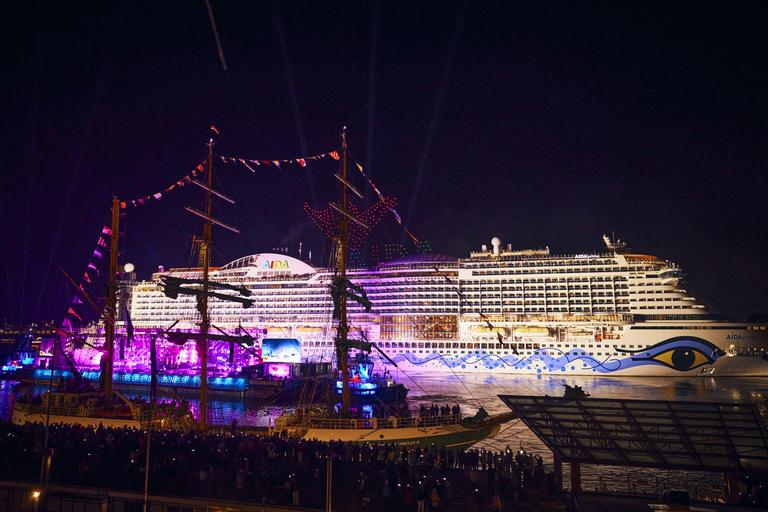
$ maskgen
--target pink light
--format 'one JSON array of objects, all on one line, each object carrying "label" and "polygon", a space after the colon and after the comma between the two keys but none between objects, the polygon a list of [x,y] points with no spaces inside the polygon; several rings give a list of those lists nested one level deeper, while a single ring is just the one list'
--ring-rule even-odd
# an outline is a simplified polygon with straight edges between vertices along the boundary
[{"label": "pink light", "polygon": [[290,369],[289,365],[283,364],[270,364],[268,367],[268,374],[275,377],[285,378],[290,376]]}]

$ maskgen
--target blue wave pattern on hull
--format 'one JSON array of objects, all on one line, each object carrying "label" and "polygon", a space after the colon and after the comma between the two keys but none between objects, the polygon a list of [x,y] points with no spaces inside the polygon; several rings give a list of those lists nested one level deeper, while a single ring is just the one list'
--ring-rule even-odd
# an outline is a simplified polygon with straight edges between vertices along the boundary
[{"label": "blue wave pattern on hull", "polygon": [[396,355],[393,360],[397,363],[406,361],[413,365],[420,366],[429,363],[438,363],[449,368],[483,367],[489,370],[500,368],[511,368],[516,370],[535,371],[539,373],[590,370],[599,373],[608,373],[646,365],[662,365],[681,372],[692,370],[706,364],[712,364],[725,353],[712,343],[700,338],[689,336],[682,336],[665,340],[645,349],[637,350],[613,349],[625,356],[608,356],[601,361],[589,355],[582,349],[574,349],[567,352],[557,348],[541,348],[536,355],[521,358],[513,355],[501,356],[490,354],[470,354],[450,358],[434,354],[421,358],[412,353]]}]

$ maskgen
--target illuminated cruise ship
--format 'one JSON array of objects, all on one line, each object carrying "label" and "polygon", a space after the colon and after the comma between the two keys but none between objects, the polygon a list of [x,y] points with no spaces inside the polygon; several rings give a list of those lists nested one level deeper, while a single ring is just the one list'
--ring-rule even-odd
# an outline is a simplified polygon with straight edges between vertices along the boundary
[{"label": "illuminated cruise ship", "polygon": [[[606,251],[601,254],[553,255],[548,250],[513,250],[494,237],[490,250],[486,246],[464,259],[432,254],[409,256],[387,261],[372,269],[348,269],[347,276],[366,291],[373,308],[368,312],[356,304],[349,303],[351,334],[373,342],[405,371],[412,370],[521,374],[610,376],[767,375],[768,362],[762,358],[768,346],[766,325],[727,321],[687,288],[682,270],[671,262],[647,255],[631,254],[626,245],[605,237]],[[289,340],[300,362],[330,362],[334,357],[333,304],[328,290],[334,269],[318,268],[281,252],[250,255],[211,271],[210,279],[249,289],[252,306],[214,299],[209,301],[211,323],[223,332],[247,332],[265,346],[275,346],[275,341]],[[135,332],[197,330],[199,320],[194,297],[167,298],[163,291],[162,276],[201,279],[201,269],[160,269],[148,281],[131,283],[127,305]],[[172,357],[195,361],[193,342]]]}]

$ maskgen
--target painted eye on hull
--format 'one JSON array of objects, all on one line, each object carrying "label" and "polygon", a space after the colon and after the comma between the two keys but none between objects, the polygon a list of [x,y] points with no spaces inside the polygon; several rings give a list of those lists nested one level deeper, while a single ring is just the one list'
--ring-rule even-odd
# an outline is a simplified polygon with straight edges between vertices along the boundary
[{"label": "painted eye on hull", "polygon": [[[717,346],[703,339],[694,337],[677,337],[665,341],[641,351],[634,351],[632,360],[639,363],[658,363],[678,371],[688,371],[707,364],[713,364],[717,358],[725,354]],[[646,358],[640,355],[646,353]]]},{"label": "painted eye on hull", "polygon": [[691,347],[679,347],[674,349],[668,350],[652,357],[651,360],[658,362],[676,370],[683,371],[690,370],[706,364],[711,364],[715,361],[698,350]]}]

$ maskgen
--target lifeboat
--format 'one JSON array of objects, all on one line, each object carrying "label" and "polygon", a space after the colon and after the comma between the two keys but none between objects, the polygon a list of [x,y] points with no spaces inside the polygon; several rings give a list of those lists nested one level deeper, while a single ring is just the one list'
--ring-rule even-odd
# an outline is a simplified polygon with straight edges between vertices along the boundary
[{"label": "lifeboat", "polygon": [[494,327],[482,326],[478,326],[473,328],[473,332],[483,334],[497,334],[495,333],[501,334],[506,337],[509,336],[510,332],[509,328],[505,327]]},{"label": "lifeboat", "polygon": [[552,332],[550,328],[546,327],[536,326],[527,326],[521,327],[515,329],[515,336],[536,337],[542,337],[551,336]]},{"label": "lifeboat", "polygon": [[295,329],[295,331],[301,333],[318,333],[323,331],[324,329],[322,327],[308,326],[300,326]]}]

